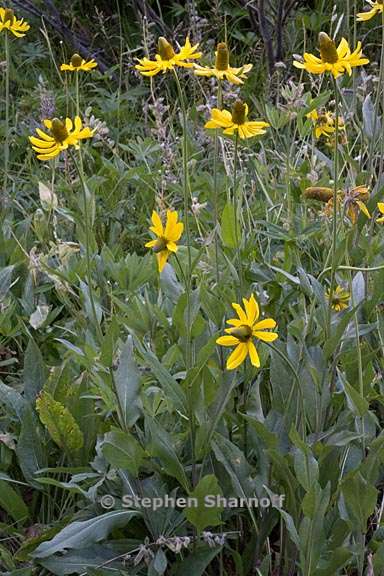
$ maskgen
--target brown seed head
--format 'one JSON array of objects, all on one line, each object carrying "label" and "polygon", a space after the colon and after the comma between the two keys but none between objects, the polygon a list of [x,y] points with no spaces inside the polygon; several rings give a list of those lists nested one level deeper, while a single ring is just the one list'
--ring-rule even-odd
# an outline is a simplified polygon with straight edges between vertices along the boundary
[{"label": "brown seed head", "polygon": [[57,118],[53,118],[52,123],[51,132],[56,141],[60,143],[64,142],[68,136],[68,132],[66,128],[64,123],[59,119]]},{"label": "brown seed head", "polygon": [[304,190],[304,194],[305,198],[311,199],[315,199],[320,201],[326,203],[333,197],[333,189],[326,187],[318,187],[309,187]]},{"label": "brown seed head", "polygon": [[246,120],[246,106],[241,100],[237,100],[234,104],[232,110],[232,119],[235,124],[240,125],[244,124]]},{"label": "brown seed head", "polygon": [[14,12],[12,9],[8,8],[6,8],[4,12],[4,23],[10,21],[8,22],[13,23],[14,19]]},{"label": "brown seed head", "polygon": [[159,37],[158,42],[158,50],[160,57],[161,55],[162,60],[171,60],[175,55],[175,53],[171,44],[163,37]]},{"label": "brown seed head", "polygon": [[77,68],[81,66],[83,60],[81,56],[79,54],[75,53],[71,58],[71,63],[73,67]]},{"label": "brown seed head", "polygon": [[153,249],[153,252],[157,254],[167,249],[167,243],[166,239],[162,238],[158,238],[158,239],[152,249]]},{"label": "brown seed head", "polygon": [[241,326],[231,329],[231,335],[235,337],[241,342],[245,342],[249,340],[252,335],[252,330],[250,326],[245,325],[241,325]]},{"label": "brown seed head", "polygon": [[323,62],[332,63],[336,63],[338,60],[338,55],[335,43],[325,32],[319,32],[319,40],[320,52],[321,58]]},{"label": "brown seed head", "polygon": [[226,43],[222,42],[217,44],[216,61],[215,66],[217,70],[224,71],[228,69],[229,65],[229,52]]}]

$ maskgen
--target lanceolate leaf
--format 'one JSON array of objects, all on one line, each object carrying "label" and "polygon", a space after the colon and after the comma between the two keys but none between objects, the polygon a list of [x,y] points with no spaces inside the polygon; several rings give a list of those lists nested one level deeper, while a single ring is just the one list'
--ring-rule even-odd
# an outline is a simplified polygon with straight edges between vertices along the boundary
[{"label": "lanceolate leaf", "polygon": [[133,348],[132,337],[128,336],[127,340],[121,350],[119,365],[114,378],[115,382],[119,405],[122,420],[122,427],[127,428],[132,427],[141,414],[141,401],[139,395],[139,387],[140,375],[133,357]]},{"label": "lanceolate leaf", "polygon": [[24,394],[26,399],[33,403],[37,396],[42,389],[46,379],[46,370],[40,350],[35,341],[31,338],[29,342],[25,353],[23,377],[24,383]]},{"label": "lanceolate leaf", "polygon": [[138,512],[126,510],[115,510],[84,521],[74,522],[68,525],[62,530],[52,539],[39,545],[38,547],[31,555],[36,558],[46,558],[56,553],[69,549],[81,549],[94,543],[105,539],[111,531],[116,528],[125,526],[133,517],[138,515]]}]

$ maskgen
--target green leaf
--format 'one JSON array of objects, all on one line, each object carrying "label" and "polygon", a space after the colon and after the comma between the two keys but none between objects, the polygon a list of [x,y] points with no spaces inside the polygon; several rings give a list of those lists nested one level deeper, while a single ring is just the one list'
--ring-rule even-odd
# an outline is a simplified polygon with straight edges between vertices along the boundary
[{"label": "green leaf", "polygon": [[184,392],[178,383],[153,353],[153,352],[147,349],[140,343],[139,339],[135,339],[135,345],[146,364],[151,370],[154,375],[158,380],[164,390],[166,396],[170,398],[176,408],[183,413],[187,412],[186,400]]},{"label": "green leaf", "polygon": [[313,483],[317,481],[319,476],[319,471],[318,464],[316,460],[313,456],[309,450],[306,454],[299,449],[296,449],[294,456],[294,467],[297,479],[303,488],[308,492],[311,488]]},{"label": "green leaf", "polygon": [[6,406],[9,411],[15,413],[20,420],[22,420],[24,411],[28,405],[22,395],[11,387],[6,385],[0,381],[0,403]]},{"label": "green leaf", "polygon": [[371,484],[366,481],[359,472],[353,476],[346,479],[342,486],[342,493],[344,497],[346,507],[350,521],[350,524],[355,531],[366,533],[367,529],[367,519],[374,513],[378,495],[378,490]]},{"label": "green leaf", "polygon": [[137,478],[140,467],[145,458],[145,452],[133,435],[127,432],[115,430],[105,434],[101,447],[103,455],[112,466],[128,470],[133,475]]},{"label": "green leaf", "polygon": [[140,386],[140,375],[133,356],[133,346],[132,337],[128,336],[126,343],[122,346],[118,368],[114,377],[121,415],[122,421],[121,425],[125,428],[129,428],[133,426],[141,414],[142,408],[141,400],[139,396]]},{"label": "green leaf", "polygon": [[27,348],[25,352],[23,373],[24,389],[24,397],[30,402],[34,402],[36,398],[42,389],[45,382],[47,373],[40,350],[34,340],[30,338]]},{"label": "green leaf", "polygon": [[355,306],[352,310],[344,312],[335,329],[334,327],[330,338],[325,342],[324,349],[324,353],[326,358],[330,358],[339,345],[346,329],[351,319],[356,312],[358,306]]},{"label": "green leaf", "polygon": [[221,222],[221,234],[223,243],[226,247],[235,249],[237,246],[236,236],[235,232],[236,228],[236,215],[234,205],[227,203],[224,208],[222,215]]},{"label": "green leaf", "polygon": [[66,576],[74,574],[81,574],[86,570],[88,575],[90,569],[98,567],[106,563],[111,570],[110,574],[120,574],[116,571],[121,565],[121,561],[111,562],[116,555],[113,550],[101,545],[96,545],[85,548],[79,551],[70,551],[62,556],[52,556],[38,562],[51,573],[57,576]]},{"label": "green leaf", "polygon": [[369,408],[369,402],[363,398],[357,390],[346,381],[344,379],[343,385],[350,407],[353,412],[361,417],[365,415]]},{"label": "green leaf", "polygon": [[[243,453],[238,447],[229,440],[216,432],[212,444],[212,448],[215,454],[216,459],[223,465],[230,479],[236,495],[241,498],[248,499],[254,496],[254,488],[251,477],[251,468]],[[258,529],[254,513],[251,507],[248,507],[248,511],[255,529],[258,531]]]},{"label": "green leaf", "polygon": [[217,397],[213,406],[208,415],[209,420],[206,426],[199,428],[197,451],[203,455],[208,454],[211,448],[211,440],[215,432],[217,426],[225,411],[227,405],[230,400],[232,392],[237,383],[234,373],[226,372],[223,377],[223,381],[218,391]]},{"label": "green leaf", "polygon": [[329,558],[325,559],[321,559],[318,564],[318,567],[315,573],[315,576],[335,576],[343,567],[352,555],[352,552],[343,547],[339,547],[329,552]]},{"label": "green leaf", "polygon": [[185,509],[185,515],[189,522],[196,528],[199,533],[209,526],[216,526],[221,524],[221,512],[224,508],[221,506],[211,506],[212,502],[208,501],[205,501],[206,496],[214,496],[223,495],[217,479],[215,475],[205,475],[199,482],[193,491],[188,495],[197,500],[197,506],[192,506]]},{"label": "green leaf", "polygon": [[36,407],[41,421],[46,427],[51,437],[60,448],[65,448],[68,453],[78,450],[82,447],[84,442],[83,435],[77,423],[72,415],[66,407],[59,402],[55,401],[49,392],[43,391],[36,402]]},{"label": "green leaf", "polygon": [[91,544],[104,540],[113,529],[125,526],[133,517],[138,515],[138,512],[125,510],[115,510],[99,516],[83,521],[74,522],[68,525],[50,540],[39,545],[31,555],[36,558],[46,558],[58,552],[70,549],[81,549]]},{"label": "green leaf", "polygon": [[41,487],[35,479],[35,474],[41,469],[47,467],[47,456],[43,446],[41,430],[38,419],[29,405],[23,413],[20,434],[17,445],[16,451],[20,467],[26,480],[41,491]]},{"label": "green leaf", "polygon": [[14,265],[11,265],[4,268],[0,271],[0,303],[2,302],[9,291],[11,286],[12,278],[13,271],[15,267]]},{"label": "green leaf", "polygon": [[172,439],[166,431],[162,428],[158,422],[149,417],[146,417],[146,424],[148,427],[151,437],[151,448],[150,448],[152,455],[159,458],[164,468],[165,473],[177,479],[186,491],[189,492],[189,484],[184,467],[180,461],[173,447],[173,443]]},{"label": "green leaf", "polygon": [[196,546],[192,553],[182,560],[174,576],[203,576],[207,567],[221,550],[220,546],[213,548],[209,548],[208,546],[201,543]]},{"label": "green leaf", "polygon": [[0,479],[0,507],[4,510],[17,522],[21,522],[29,518],[29,512],[28,508],[21,497],[16,490],[11,487],[6,481]]}]

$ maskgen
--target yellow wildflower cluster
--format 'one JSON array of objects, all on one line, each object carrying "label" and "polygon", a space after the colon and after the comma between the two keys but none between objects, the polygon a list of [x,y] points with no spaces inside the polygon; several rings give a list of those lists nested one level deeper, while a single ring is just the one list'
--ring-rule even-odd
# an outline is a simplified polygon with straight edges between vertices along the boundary
[{"label": "yellow wildflower cluster", "polygon": [[[214,64],[207,66],[196,63],[202,56],[198,44],[192,45],[188,37],[177,51],[165,37],[159,37],[157,51],[153,59],[146,57],[139,59],[135,67],[143,76],[151,77],[169,72],[176,73],[178,67],[192,69],[196,77],[214,77],[220,85],[224,80],[236,85],[243,85],[253,67],[250,63],[237,67],[231,66],[231,55],[226,43],[218,42]],[[235,347],[227,360],[227,370],[237,369],[249,356],[252,366],[260,368],[260,358],[254,342],[260,340],[271,344],[278,337],[275,320],[271,318],[260,319],[260,308],[252,293],[249,299],[243,298],[242,304],[236,303],[231,304],[238,316],[227,321],[226,335],[218,337],[216,341],[220,346]],[[352,68],[365,65],[369,62],[363,55],[360,41],[353,52],[343,37],[338,46],[325,32],[319,34],[319,57],[306,52],[301,60],[294,61],[294,66],[314,74],[330,73],[335,78],[345,73],[352,74]],[[69,118],[44,119],[43,123],[46,131],[36,128],[37,136],[30,136],[30,142],[40,161],[52,160],[69,147],[79,148],[81,141],[91,138],[95,132],[89,127],[84,126],[80,116],[76,115],[73,120]],[[222,130],[224,135],[233,136],[242,140],[265,134],[269,124],[262,120],[249,120],[249,109],[246,103],[238,98],[230,110],[220,107],[212,108],[209,119],[205,124],[205,128],[211,130]],[[176,210],[167,210],[165,224],[157,212],[153,210],[151,231],[154,237],[144,245],[156,254],[159,271],[162,272],[170,256],[176,253],[185,227]],[[337,201],[344,204],[345,212],[354,225],[360,212],[371,218],[366,204],[369,199],[368,187],[361,186],[337,194]],[[313,122],[316,139],[323,135],[329,140],[336,132],[336,119],[334,114],[325,110],[313,110],[306,116]],[[0,31],[8,31],[17,37],[24,36],[30,26],[22,20],[18,20],[11,9],[0,7]],[[88,60],[76,53],[71,58],[69,62],[61,64],[60,70],[64,72],[90,72],[98,66],[94,58]],[[350,294],[338,285],[328,297],[334,310],[340,311],[348,307]],[[304,191],[307,198],[316,198],[326,203],[327,211],[332,207],[333,191],[329,188],[314,187]],[[367,0],[371,7],[371,11],[358,14],[358,21],[367,20],[383,10],[383,2]],[[384,222],[384,203],[378,203],[378,208],[382,215],[376,222]],[[338,130],[345,131],[343,118],[337,118]]]}]

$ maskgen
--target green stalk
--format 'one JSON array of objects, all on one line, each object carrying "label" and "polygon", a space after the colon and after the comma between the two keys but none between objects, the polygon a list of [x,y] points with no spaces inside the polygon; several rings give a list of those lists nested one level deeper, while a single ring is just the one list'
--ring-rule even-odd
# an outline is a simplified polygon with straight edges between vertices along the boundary
[{"label": "green stalk", "polygon": [[[363,369],[361,348],[360,344],[359,329],[359,325],[358,320],[357,311],[355,311],[353,317],[354,321],[355,335],[356,345],[357,361],[358,369],[359,391],[361,398],[365,397],[364,396],[364,390]],[[351,297],[351,305],[353,309],[355,306],[353,291],[352,275],[351,268],[349,268],[348,273],[348,277],[349,289]],[[364,425],[364,416],[361,417],[362,436],[362,440],[363,452],[365,453]],[[345,255],[347,267],[351,265],[350,264],[348,249],[347,245]]]},{"label": "green stalk", "polygon": [[[189,203],[190,199],[189,184],[187,137],[187,114],[184,95],[177,72],[174,68],[174,72],[182,114],[183,128],[183,187],[184,209],[184,217],[187,247],[188,260],[188,264],[184,274],[186,301],[186,353],[185,357],[186,373],[192,368],[191,346],[191,308],[192,268],[191,237],[189,215]],[[196,431],[192,392],[191,385],[188,388],[188,401],[191,443],[192,477],[192,486],[194,487],[196,483],[196,460],[195,449]]]},{"label": "green stalk", "polygon": [[86,265],[88,289],[92,313],[93,318],[99,340],[101,342],[103,338],[103,334],[100,325],[98,321],[93,291],[92,282],[90,246],[89,216],[87,190],[83,169],[83,163],[80,148],[79,151],[79,164],[73,154],[72,157],[81,182],[83,194],[84,225],[85,235],[86,261]]},{"label": "green stalk", "polygon": [[75,73],[75,79],[76,97],[76,115],[79,116],[80,108],[80,104],[79,85],[79,73],[77,70]]},{"label": "green stalk", "polygon": [[187,150],[187,115],[184,96],[180,82],[176,70],[174,70],[174,74],[175,78],[181,107],[183,124],[183,187],[184,209],[184,219],[187,245],[188,265],[185,276],[186,280],[186,329],[186,369],[189,370],[191,366],[191,304],[190,300],[191,282],[192,254],[191,256],[191,238],[189,216],[189,204],[190,196],[188,188],[189,180]]},{"label": "green stalk", "polygon": [[[219,132],[216,128],[214,138],[214,202],[213,200],[214,208],[214,233],[215,253],[216,275],[216,283],[219,288],[220,282],[219,257],[219,209],[218,202],[219,198],[218,181],[218,160]],[[222,81],[218,80],[218,85],[217,106],[220,110],[222,107],[222,87],[221,82]]]},{"label": "green stalk", "polygon": [[3,196],[2,209],[4,210],[7,203],[8,166],[9,160],[9,94],[10,68],[9,45],[8,33],[5,29],[4,38],[5,58],[6,62],[5,81],[5,128],[4,151],[4,165],[3,188]]},{"label": "green stalk", "polygon": [[[381,14],[382,16],[382,32],[381,53],[380,64],[378,96],[379,101],[380,86],[382,90],[382,111],[384,111],[384,9]],[[379,169],[378,182],[380,182],[383,171],[383,167],[384,159],[383,161],[384,145],[384,138],[381,136],[380,160]],[[379,106],[377,102],[377,104],[375,117],[375,121],[379,112]]]},{"label": "green stalk", "polygon": [[235,136],[234,157],[233,180],[233,197],[235,213],[235,223],[234,221],[235,228],[236,250],[236,255],[238,267],[239,283],[239,289],[238,296],[240,301],[243,294],[243,274],[241,256],[241,248],[240,244],[241,242],[238,219],[241,213],[242,199],[241,193],[237,193],[238,165],[238,145],[239,137],[237,131]]},{"label": "green stalk", "polygon": [[338,159],[339,153],[338,149],[339,129],[339,96],[336,79],[333,77],[333,85],[335,97],[335,135],[334,158],[334,176],[333,199],[333,209],[332,232],[332,261],[330,285],[328,313],[328,332],[330,333],[332,310],[332,300],[335,287],[336,265],[337,235],[337,213],[338,209],[337,202],[338,180]]}]

